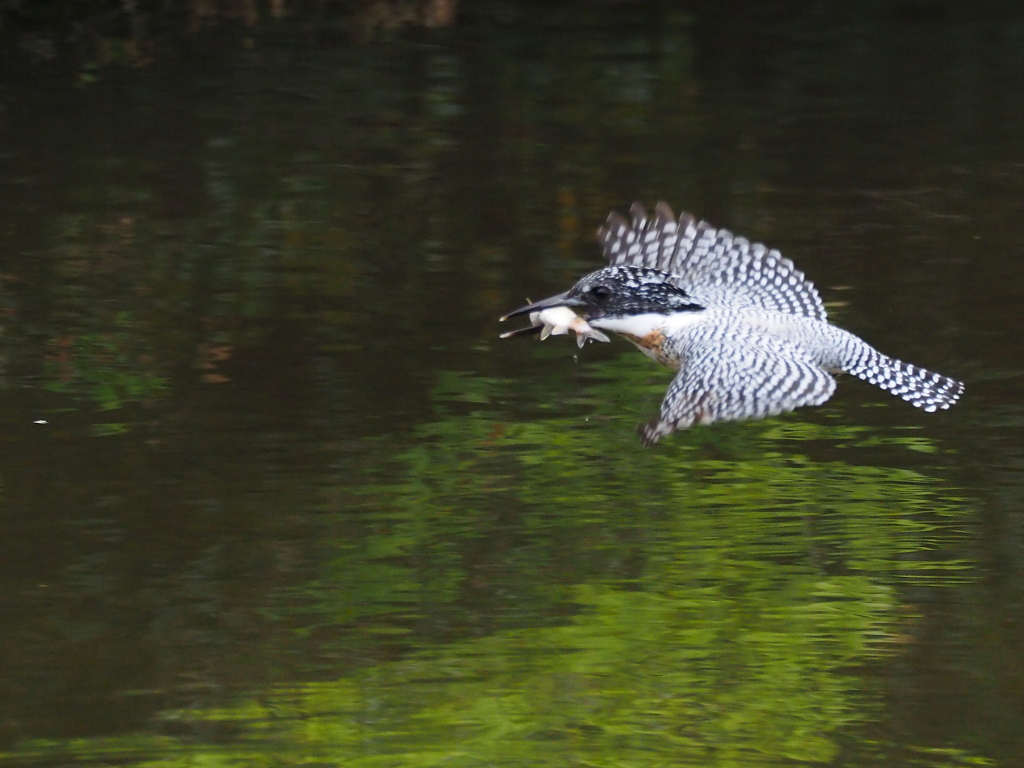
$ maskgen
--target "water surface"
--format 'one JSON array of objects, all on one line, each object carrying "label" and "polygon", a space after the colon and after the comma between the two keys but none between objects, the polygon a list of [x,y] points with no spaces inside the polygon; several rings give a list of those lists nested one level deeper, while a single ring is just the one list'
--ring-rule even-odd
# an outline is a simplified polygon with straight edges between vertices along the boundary
[{"label": "water surface", "polygon": [[[0,534],[0,730],[5,764],[634,765],[1018,766],[1024,760],[1022,627],[1020,249],[1024,171],[1024,22],[1018,19],[905,18],[889,15],[652,16],[631,6],[468,13],[453,31],[403,34],[371,45],[270,35],[250,51],[229,46],[122,71],[112,66],[87,88],[62,87],[59,73],[25,73],[6,90],[0,168],[2,423]],[[523,302],[562,290],[601,262],[592,235],[609,210],[636,200],[668,203],[783,250],[819,287],[835,320],[891,354],[966,380],[967,396],[951,412],[929,415],[849,378],[826,406],[760,422],[691,429],[644,450],[633,429],[654,414],[670,377],[622,342],[578,349],[567,339],[499,341],[497,317]]]}]

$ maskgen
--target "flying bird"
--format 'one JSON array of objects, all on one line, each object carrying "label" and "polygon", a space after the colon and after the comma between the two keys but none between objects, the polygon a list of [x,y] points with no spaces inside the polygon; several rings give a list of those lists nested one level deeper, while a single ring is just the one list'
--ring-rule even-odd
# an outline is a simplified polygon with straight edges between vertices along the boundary
[{"label": "flying bird", "polygon": [[964,383],[880,353],[856,335],[829,323],[818,290],[780,252],[714,227],[685,213],[676,218],[668,204],[658,203],[652,218],[640,203],[633,203],[630,220],[613,211],[597,235],[609,266],[586,275],[565,292],[511,311],[500,320],[528,314],[532,326],[502,334],[502,338],[536,333],[543,337],[574,332],[581,347],[586,340],[607,341],[606,330],[627,338],[651,359],[677,371],[661,405],[659,417],[639,429],[646,446],[679,429],[721,421],[763,418],[828,401],[836,389],[835,373],[848,372],[928,412],[947,409],[962,395]]}]

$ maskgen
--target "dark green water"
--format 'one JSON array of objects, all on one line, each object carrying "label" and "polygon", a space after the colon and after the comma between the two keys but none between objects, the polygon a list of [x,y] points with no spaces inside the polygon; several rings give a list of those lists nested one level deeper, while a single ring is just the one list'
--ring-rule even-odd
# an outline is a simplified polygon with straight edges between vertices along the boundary
[{"label": "dark green water", "polygon": [[[15,68],[0,118],[0,442],[0,763],[13,765],[666,766],[1018,766],[1024,763],[1024,488],[1021,222],[1024,218],[1024,20],[814,14],[665,16],[658,23],[627,4],[585,12],[495,7],[450,30],[354,48],[344,41],[275,40],[163,58],[140,70],[109,68],[87,89],[60,88],[58,76]],[[691,429],[644,450],[633,428],[654,414],[670,378],[622,341],[578,349],[567,339],[499,341],[499,314],[564,288],[601,262],[592,234],[610,210],[637,200],[669,203],[781,249],[818,284],[835,320],[891,354],[966,380],[967,396],[950,412],[930,416],[850,378],[826,406],[767,421]]]}]

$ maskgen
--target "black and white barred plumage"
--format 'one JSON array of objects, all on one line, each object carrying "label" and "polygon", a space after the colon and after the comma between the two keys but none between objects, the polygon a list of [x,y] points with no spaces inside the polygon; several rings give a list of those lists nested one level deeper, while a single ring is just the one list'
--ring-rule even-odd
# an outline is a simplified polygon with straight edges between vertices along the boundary
[{"label": "black and white barred plumage", "polygon": [[633,204],[630,221],[613,212],[597,235],[610,266],[585,276],[567,292],[517,310],[508,316],[530,313],[535,319],[552,307],[571,307],[584,322],[580,340],[587,326],[622,334],[651,358],[678,371],[663,401],[659,418],[640,430],[645,443],[651,444],[675,430],[716,421],[761,418],[825,402],[835,391],[833,373],[848,372],[930,412],[951,407],[963,392],[963,383],[886,356],[854,335],[827,322],[825,309],[815,286],[776,250],[737,237],[684,214],[676,219],[667,204],[659,203],[652,218],[640,204]]}]

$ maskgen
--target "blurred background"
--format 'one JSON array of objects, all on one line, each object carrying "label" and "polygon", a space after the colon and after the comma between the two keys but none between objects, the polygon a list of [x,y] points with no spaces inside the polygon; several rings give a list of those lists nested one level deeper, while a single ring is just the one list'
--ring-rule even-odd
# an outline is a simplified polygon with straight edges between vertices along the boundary
[{"label": "blurred background", "polygon": [[[439,0],[81,0],[77,2],[2,0],[0,25],[0,765],[621,766],[1019,766],[1024,764],[1024,353],[1020,344],[1024,183],[1024,9],[1017,3],[916,0],[746,2]],[[579,349],[567,338],[498,340],[500,314],[566,287],[602,263],[593,235],[608,213],[636,201],[668,204],[781,250],[819,286],[833,320],[890,354],[966,381],[966,397],[951,411],[930,415],[848,377],[828,404],[765,421],[690,429],[643,450],[633,429],[655,414],[670,377],[621,340]]]}]

